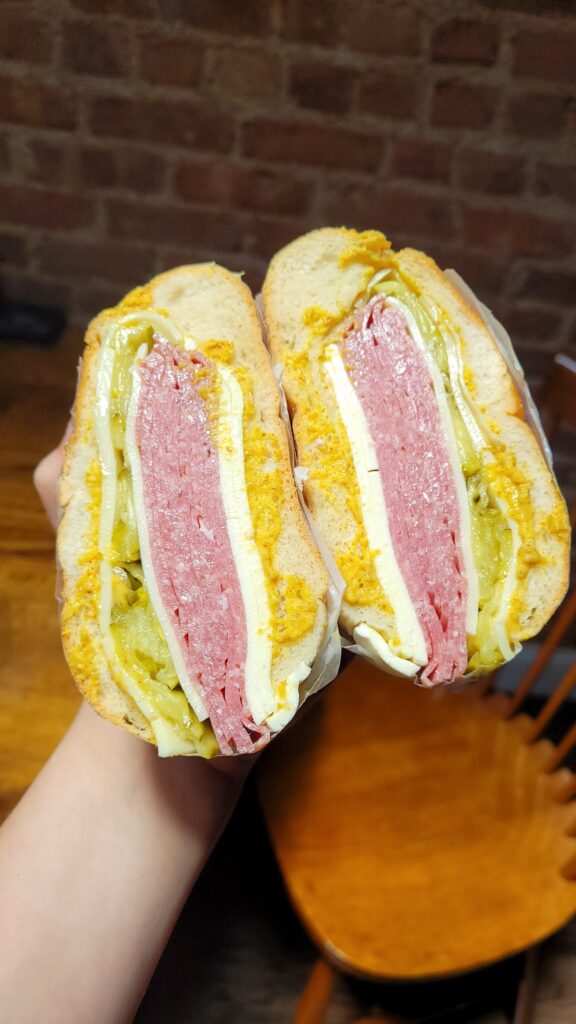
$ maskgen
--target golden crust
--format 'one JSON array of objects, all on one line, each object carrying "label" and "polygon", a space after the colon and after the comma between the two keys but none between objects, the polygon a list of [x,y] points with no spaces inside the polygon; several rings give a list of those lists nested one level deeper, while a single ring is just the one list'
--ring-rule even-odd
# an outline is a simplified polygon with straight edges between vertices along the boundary
[{"label": "golden crust", "polygon": [[161,307],[178,321],[178,303],[185,298],[188,287],[196,296],[213,285],[221,287],[225,277],[228,297],[235,292],[234,301],[228,310],[218,306],[199,311],[199,324],[205,316],[206,337],[223,337],[219,329],[225,319],[231,331],[243,329],[242,345],[257,382],[255,401],[268,430],[272,430],[278,438],[285,480],[286,514],[297,540],[290,557],[295,564],[304,564],[319,601],[319,609],[313,640],[316,654],[325,624],[325,602],[328,583],[325,568],[313,543],[293,485],[287,436],[279,416],[280,398],[266,350],[262,342],[259,321],[251,294],[240,278],[219,267],[210,264],[177,268],[154,278],[149,285],[129,293],[115,308],[103,311],[89,324],[73,412],[73,430],[67,442],[59,492],[62,511],[57,540],[57,555],[61,571],[62,589],[61,629],[65,654],[73,676],[82,693],[99,714],[149,742],[154,742],[149,724],[132,700],[117,685],[111,673],[100,638],[97,620],[99,565],[97,546],[98,512],[97,446],[93,416],[95,385],[102,334],[117,315]]}]

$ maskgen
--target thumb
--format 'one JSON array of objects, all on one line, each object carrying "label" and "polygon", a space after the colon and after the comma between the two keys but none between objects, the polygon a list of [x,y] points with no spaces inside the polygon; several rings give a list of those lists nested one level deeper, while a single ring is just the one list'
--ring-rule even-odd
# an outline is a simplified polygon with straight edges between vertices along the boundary
[{"label": "thumb", "polygon": [[33,478],[34,484],[52,526],[56,528],[59,516],[58,499],[58,479],[63,466],[65,444],[71,432],[71,421],[69,421],[62,439],[57,447],[49,453],[39,462],[34,471]]}]

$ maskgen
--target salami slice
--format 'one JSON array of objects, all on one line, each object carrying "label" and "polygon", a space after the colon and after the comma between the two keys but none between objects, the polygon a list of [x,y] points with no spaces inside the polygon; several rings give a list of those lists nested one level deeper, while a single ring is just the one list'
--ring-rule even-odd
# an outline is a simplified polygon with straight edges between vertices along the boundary
[{"label": "salami slice", "polygon": [[428,663],[421,673],[421,681],[429,685],[450,681],[464,674],[467,663],[466,621],[466,587],[456,486],[430,372],[424,355],[410,334],[406,320],[398,310],[387,308],[382,296],[376,296],[364,310],[360,324],[348,332],[343,343],[343,354],[347,369],[365,415],[376,452],[395,555],[426,640]]},{"label": "salami slice", "polygon": [[238,576],[228,534],[219,481],[218,453],[210,429],[209,411],[202,393],[211,367],[200,353],[174,349],[168,342],[157,340],[148,356],[140,363],[141,387],[136,420],[136,438],[139,446],[144,500],[156,584],[180,646],[189,675],[199,689],[222,752],[251,752],[268,739],[268,728],[254,724],[247,704],[244,683],[247,648],[246,616]]}]

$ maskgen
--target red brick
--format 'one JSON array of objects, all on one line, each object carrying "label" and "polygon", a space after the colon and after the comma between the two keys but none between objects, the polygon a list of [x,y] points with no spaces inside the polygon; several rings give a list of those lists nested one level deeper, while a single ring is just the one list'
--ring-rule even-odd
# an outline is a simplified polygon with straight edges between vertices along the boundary
[{"label": "red brick", "polygon": [[29,154],[27,176],[31,180],[46,185],[57,185],[61,186],[69,183],[72,179],[75,152],[67,142],[51,141],[44,139],[31,139],[28,145]]},{"label": "red brick", "polygon": [[431,120],[433,125],[446,127],[479,129],[487,127],[492,121],[497,101],[497,91],[493,88],[488,86],[472,85],[460,80],[451,80],[437,83],[434,91],[432,115]]},{"label": "red brick", "polygon": [[161,190],[165,182],[168,166],[165,158],[157,154],[128,147],[124,147],[113,150],[107,147],[90,146],[82,149],[80,156],[81,180],[92,187],[106,189],[117,188],[144,194],[152,194]]},{"label": "red brick", "polygon": [[300,122],[279,123],[273,120],[261,120],[247,123],[244,127],[242,145],[244,155],[268,161],[363,171],[376,171],[379,165],[384,144],[378,135],[357,132],[343,128]]},{"label": "red brick", "polygon": [[315,44],[319,46],[331,47],[341,41],[342,28],[347,16],[346,0],[316,0],[312,3],[308,0],[283,0],[282,7],[283,22],[282,27],[283,36],[293,41]]},{"label": "red brick", "polygon": [[271,217],[256,217],[251,220],[247,235],[248,248],[252,252],[265,259],[269,259],[276,252],[295,238],[309,230],[310,225],[289,220],[281,220]]},{"label": "red brick", "polygon": [[568,96],[560,96],[531,93],[525,93],[510,97],[506,113],[506,130],[510,133],[524,137],[533,138],[550,138],[561,134],[564,129],[568,115],[574,106],[574,99]]},{"label": "red brick", "polygon": [[574,244],[574,231],[572,226],[560,221],[547,219],[532,214],[500,207],[463,205],[462,212],[464,238],[469,244],[480,247],[489,248],[496,258],[510,256],[547,257],[558,258],[569,253]]},{"label": "red brick", "polygon": [[[112,15],[139,18],[155,17],[157,13],[157,6],[155,0],[98,0],[97,12],[101,15]],[[95,12],[95,0],[69,0],[73,7],[90,14]]]},{"label": "red brick", "polygon": [[384,71],[374,71],[363,75],[360,86],[358,105],[360,112],[375,116],[396,119],[410,119],[414,117],[417,93],[415,76]]},{"label": "red brick", "polygon": [[[562,462],[574,463],[574,453],[576,442],[576,428],[566,422],[561,425],[554,437],[552,446],[555,459],[555,467],[557,458]],[[576,484],[576,472],[573,478]]]},{"label": "red brick", "polygon": [[530,379],[543,379],[548,373],[550,369],[552,361],[552,352],[548,349],[544,348],[540,345],[535,346],[528,343],[523,343],[517,339],[514,347],[525,374]]},{"label": "red brick", "polygon": [[99,242],[91,241],[78,241],[55,237],[42,242],[38,250],[40,271],[60,275],[65,278],[72,276],[87,277],[96,277],[123,282],[140,282],[153,275],[155,268],[155,251],[127,243],[108,240]]},{"label": "red brick", "polygon": [[338,187],[329,198],[325,212],[332,223],[341,223],[363,229],[373,228],[382,230],[388,234],[396,231],[403,232],[408,239],[417,236],[436,238],[451,238],[453,234],[453,220],[451,207],[445,199],[410,191],[394,186],[354,186]]},{"label": "red brick", "polygon": [[[426,245],[426,254],[435,261],[439,268],[444,269],[448,267],[453,267],[458,250],[455,239],[449,239],[447,240],[430,240]],[[402,231],[395,230],[392,241],[395,249],[399,249],[405,246],[410,247],[413,241],[409,235],[404,236]]]},{"label": "red brick", "polygon": [[12,157],[8,134],[2,133],[0,136],[0,174],[7,174],[10,172],[12,164]]},{"label": "red brick", "polygon": [[559,31],[544,31],[539,27],[537,32],[520,32],[513,41],[514,51],[513,68],[515,73],[520,76],[572,83],[574,82],[576,62],[576,33],[572,24]]},{"label": "red brick", "polygon": [[195,210],[182,206],[143,203],[133,200],[108,200],[107,210],[108,220],[108,233],[115,238],[149,242],[167,245],[183,245],[191,248],[204,247],[225,251],[238,251],[242,245],[244,229],[244,219],[231,213],[224,218],[216,216],[209,210]]},{"label": "red brick", "polygon": [[31,302],[37,305],[60,308],[66,310],[69,304],[70,289],[66,283],[58,280],[42,277],[26,269],[3,270],[2,286],[3,294],[8,298],[18,301]]},{"label": "red brick", "polygon": [[73,21],[63,24],[63,68],[78,74],[111,77],[121,77],[129,74],[128,57],[128,37],[117,27],[109,28],[101,23],[78,21]]},{"label": "red brick", "polygon": [[515,345],[517,341],[531,341],[536,342],[544,347],[548,345],[553,345],[562,325],[562,315],[554,311],[536,306],[529,306],[521,308],[517,306],[511,306],[502,317],[502,321],[506,323],[506,327]]},{"label": "red brick", "polygon": [[178,196],[193,203],[213,203],[230,207],[234,209],[298,215],[306,212],[309,208],[313,186],[311,182],[289,176],[285,173],[263,168],[236,166],[230,163],[214,162],[183,161],[177,166],[175,176],[175,190]]},{"label": "red brick", "polygon": [[176,244],[168,246],[163,245],[157,250],[156,267],[156,272],[161,273],[174,268],[184,263],[199,263],[214,260],[218,261],[218,256],[216,250],[207,248],[197,247],[191,247],[189,243],[181,244]]},{"label": "red brick", "polygon": [[576,271],[563,271],[545,267],[529,267],[516,274],[512,285],[513,293],[517,298],[535,302],[548,302],[552,304],[573,307],[576,295]]},{"label": "red brick", "polygon": [[22,9],[15,9],[3,8],[0,12],[0,57],[11,60],[42,64],[50,61],[53,50],[54,35],[50,32],[46,22]]},{"label": "red brick", "polygon": [[388,2],[383,6],[379,0],[364,0],[364,2],[347,4],[346,17],[342,30],[342,41],[356,51],[385,57],[394,56],[414,56],[419,54],[421,50],[422,13],[414,6],[408,4],[403,0]]},{"label": "red brick", "polygon": [[89,146],[82,149],[80,153],[80,172],[82,183],[94,188],[113,188],[118,186],[120,176],[116,152],[108,147]]},{"label": "red brick", "polygon": [[255,103],[259,105],[275,106],[281,88],[282,68],[277,56],[268,51],[262,50],[242,49],[231,46],[225,46],[212,49],[207,56],[206,84],[213,94],[227,101]]},{"label": "red brick", "polygon": [[499,10],[516,11],[525,14],[529,12],[542,16],[545,10],[548,15],[552,16],[556,15],[561,16],[570,14],[572,7],[572,0],[478,0],[480,6],[493,10],[495,9]]},{"label": "red brick", "polygon": [[296,63],[289,68],[289,96],[301,107],[332,113],[345,114],[350,109],[354,86],[359,73],[353,68],[334,65],[321,64],[315,61],[307,63]]},{"label": "red brick", "polygon": [[492,252],[488,255],[471,251],[468,247],[454,253],[452,259],[445,262],[444,267],[450,267],[454,269],[483,301],[492,302],[501,294],[507,271],[507,263],[497,252]]},{"label": "red brick", "polygon": [[448,182],[450,174],[450,165],[451,147],[441,142],[416,138],[414,139],[398,139],[393,144],[390,169],[392,177],[441,182]]},{"label": "red brick", "polygon": [[193,203],[208,204],[229,205],[229,179],[225,172],[230,165],[225,165],[220,161],[205,160],[201,161],[184,159],[176,165],[174,173],[174,192],[177,197]]},{"label": "red brick", "polygon": [[473,148],[465,148],[456,156],[456,172],[460,183],[469,191],[505,195],[517,195],[523,191],[526,175],[526,164],[524,159],[501,153]]},{"label": "red brick", "polygon": [[416,56],[421,50],[421,14],[401,0],[386,3],[385,10],[377,0],[360,0],[356,4],[345,0],[283,0],[283,35],[290,40],[333,48],[342,43],[355,51],[383,56]]},{"label": "red brick", "polygon": [[167,176],[168,164],[165,158],[161,155],[135,149],[131,147],[118,151],[119,177],[120,187],[139,193],[153,194],[161,191]]},{"label": "red brick", "polygon": [[0,234],[0,265],[10,264],[13,266],[23,266],[27,264],[28,258],[27,240],[18,234],[1,231]]},{"label": "red brick", "polygon": [[75,104],[71,96],[64,91],[49,85],[31,81],[0,76],[0,95],[2,99],[2,119],[6,122],[46,128],[69,130],[75,128],[77,117]]},{"label": "red brick", "polygon": [[232,146],[234,126],[231,116],[212,106],[191,101],[150,100],[121,97],[101,97],[93,101],[90,121],[93,134],[118,138],[141,139],[147,142],[166,143],[210,151],[226,152]]},{"label": "red brick", "polygon": [[499,45],[499,36],[496,24],[456,18],[437,26],[432,37],[432,57],[434,61],[478,65],[493,65],[498,57]]},{"label": "red brick", "polygon": [[171,0],[171,2],[160,4],[160,13],[172,23],[179,21],[195,26],[205,31],[212,31],[216,33],[226,33],[234,37],[241,36],[264,36],[271,30],[273,19],[273,4],[262,0],[245,0],[241,2],[226,0]]},{"label": "red brick", "polygon": [[184,38],[162,38],[155,33],[143,35],[138,41],[138,62],[139,74],[142,79],[153,84],[164,84],[178,87],[189,88],[198,84],[202,69],[203,47],[197,42]]},{"label": "red brick", "polygon": [[88,227],[93,223],[95,211],[94,204],[91,199],[71,193],[59,192],[43,189],[30,189],[16,186],[12,187],[0,185],[0,217],[5,223],[26,225],[40,229],[53,230],[61,230]]},{"label": "red brick", "polygon": [[255,294],[261,289],[263,279],[266,271],[267,261],[241,251],[237,253],[223,252],[204,248],[190,249],[190,246],[161,247],[158,253],[156,266],[157,273],[174,268],[183,262],[204,262],[212,260],[224,262],[227,268],[234,272],[242,273],[244,280]]},{"label": "red brick", "polygon": [[242,273],[244,281],[256,296],[261,290],[267,267],[267,259],[261,259],[257,256],[247,255],[243,252],[237,255],[231,254],[226,254],[226,265],[229,269],[238,273]]},{"label": "red brick", "polygon": [[85,280],[78,282],[75,300],[70,318],[72,322],[83,324],[89,321],[103,310],[114,307],[128,290],[142,283],[141,278],[132,278],[122,284],[118,283],[89,283]]},{"label": "red brick", "polygon": [[554,198],[565,203],[576,204],[576,167],[572,164],[560,164],[538,163],[535,170],[535,190],[538,195],[545,197]]}]

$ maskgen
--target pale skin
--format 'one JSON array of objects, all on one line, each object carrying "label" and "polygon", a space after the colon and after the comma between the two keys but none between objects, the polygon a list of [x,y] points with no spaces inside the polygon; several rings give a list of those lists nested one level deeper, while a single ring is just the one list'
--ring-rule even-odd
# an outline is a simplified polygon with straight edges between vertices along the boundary
[{"label": "pale skin", "polygon": [[[0,1002],[3,1020],[17,1024],[122,1024],[131,1020],[183,905],[233,808],[254,758],[244,757],[207,762],[197,758],[159,759],[154,748],[101,718],[86,703],[44,768],[0,830]],[[57,518],[56,484],[63,458],[63,443],[40,463],[35,472],[35,485],[53,525]]]}]

